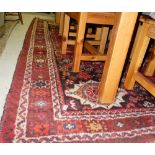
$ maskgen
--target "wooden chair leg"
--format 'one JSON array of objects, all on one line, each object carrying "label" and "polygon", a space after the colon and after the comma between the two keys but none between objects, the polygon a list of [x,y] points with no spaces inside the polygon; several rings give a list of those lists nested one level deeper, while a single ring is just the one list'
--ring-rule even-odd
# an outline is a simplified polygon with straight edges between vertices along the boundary
[{"label": "wooden chair leg", "polygon": [[100,53],[104,54],[106,44],[108,36],[109,28],[107,27],[103,27],[102,30],[101,35],[102,33],[100,43],[98,50],[99,52]]},{"label": "wooden chair leg", "polygon": [[64,25],[62,39],[62,54],[66,54],[68,40],[69,26],[70,21],[70,17],[69,16],[65,14],[64,21]]},{"label": "wooden chair leg", "polygon": [[149,43],[150,39],[147,35],[148,30],[149,26],[149,24],[145,23],[143,23],[143,25],[141,29],[141,34],[140,32],[138,39],[137,37],[137,42],[135,44],[135,49],[134,49],[132,58],[128,71],[125,81],[124,86],[125,88],[130,90],[133,89],[134,83],[135,85],[135,80],[134,76],[135,74],[138,70],[141,65],[146,51]]},{"label": "wooden chair leg", "polygon": [[124,13],[119,13],[117,16],[118,19],[116,20],[118,21],[114,27],[112,32],[112,36],[110,40],[109,50],[107,54],[107,60],[106,60],[102,76],[101,81],[99,88],[99,101],[103,104],[112,104],[110,103],[114,102],[115,98],[118,88],[118,86],[123,68],[129,45],[130,43],[134,27],[136,22],[137,16],[138,13],[134,13],[122,12]]},{"label": "wooden chair leg", "polygon": [[80,16],[78,24],[78,28],[77,33],[75,46],[74,51],[73,67],[73,69],[72,67],[73,72],[79,72],[80,63],[81,59],[81,56],[83,48],[84,37],[86,25],[87,14],[85,13],[81,13]]},{"label": "wooden chair leg", "polygon": [[22,15],[19,11],[18,13],[19,19],[21,23],[22,24],[23,24],[23,20]]},{"label": "wooden chair leg", "polygon": [[148,76],[153,76],[155,69],[155,44],[154,46],[154,54],[152,58],[151,59],[150,61],[149,59],[149,63],[148,63],[144,72],[145,75]]}]

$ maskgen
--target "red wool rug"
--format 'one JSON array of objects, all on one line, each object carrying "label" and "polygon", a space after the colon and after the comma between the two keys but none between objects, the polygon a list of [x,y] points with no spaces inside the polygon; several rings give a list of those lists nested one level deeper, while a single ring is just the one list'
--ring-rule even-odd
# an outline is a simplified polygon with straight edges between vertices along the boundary
[{"label": "red wool rug", "polygon": [[142,88],[137,85],[133,91],[126,91],[121,85],[120,87],[116,101],[111,107],[99,106],[96,96],[98,82],[102,73],[103,64],[99,62],[85,62],[81,63],[81,69],[80,73],[71,73],[72,61],[72,48],[69,49],[66,57],[62,57],[60,54],[61,37],[58,36],[57,29],[54,25],[49,25],[48,21],[35,18],[32,22],[27,32],[22,50],[19,57],[11,87],[7,97],[3,115],[0,126],[0,142],[81,142],[155,142],[155,102],[153,97]]}]

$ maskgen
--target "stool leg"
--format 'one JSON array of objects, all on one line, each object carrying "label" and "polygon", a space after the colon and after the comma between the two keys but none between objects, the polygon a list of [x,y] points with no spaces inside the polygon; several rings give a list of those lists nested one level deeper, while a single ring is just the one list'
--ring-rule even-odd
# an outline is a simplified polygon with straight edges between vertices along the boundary
[{"label": "stool leg", "polygon": [[95,40],[100,40],[101,38],[102,28],[96,28]]},{"label": "stool leg", "polygon": [[80,16],[78,24],[78,28],[77,33],[75,46],[74,51],[73,66],[72,70],[74,71],[72,72],[79,72],[80,62],[82,52],[83,48],[84,37],[86,25],[87,13],[81,13]]},{"label": "stool leg", "polygon": [[154,46],[154,53],[153,57],[149,62],[145,70],[144,74],[147,76],[153,76],[155,69],[155,44]]},{"label": "stool leg", "polygon": [[69,29],[70,17],[66,14],[65,13],[64,21],[64,25],[62,39],[62,54],[66,54],[67,46],[68,39]]},{"label": "stool leg", "polygon": [[18,13],[19,19],[21,22],[21,24],[23,24],[23,20],[22,15],[19,11]]},{"label": "stool leg", "polygon": [[98,52],[104,54],[106,43],[108,36],[109,28],[107,27],[103,27],[102,30],[101,35],[102,33],[101,37],[100,46],[99,44],[99,49],[98,50],[100,51]]},{"label": "stool leg", "polygon": [[56,12],[55,15],[55,23],[59,25],[60,24],[60,20],[61,12]]},{"label": "stool leg", "polygon": [[61,36],[63,32],[64,20],[64,12],[61,12],[60,15],[60,22],[59,29],[59,33]]},{"label": "stool leg", "polygon": [[138,27],[137,33],[135,38],[134,42],[130,56],[130,59],[132,59],[133,53],[134,52],[137,41],[137,40],[139,37],[141,30],[141,26],[142,28],[141,22]]},{"label": "stool leg", "polygon": [[90,34],[92,33],[92,28],[88,28],[88,29],[87,33]]},{"label": "stool leg", "polygon": [[149,24],[145,23],[144,22],[141,29],[141,33],[140,33],[138,38],[137,39],[137,43],[135,43],[135,49],[134,49],[132,58],[128,71],[125,81],[124,86],[125,88],[130,90],[133,89],[134,83],[135,85],[135,80],[134,76],[135,74],[138,70],[141,65],[145,54],[149,43],[150,39],[147,35],[148,30],[149,26]]}]

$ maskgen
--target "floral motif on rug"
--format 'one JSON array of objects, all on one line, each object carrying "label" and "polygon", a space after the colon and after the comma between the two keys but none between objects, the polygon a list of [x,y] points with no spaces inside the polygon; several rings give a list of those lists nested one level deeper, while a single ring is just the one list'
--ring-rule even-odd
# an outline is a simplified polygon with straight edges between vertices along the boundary
[{"label": "floral motif on rug", "polygon": [[72,65],[72,55],[73,51],[72,47],[69,47],[67,56],[61,56],[61,38],[58,34],[57,27],[48,23],[48,21],[36,18],[32,22],[26,34],[22,50],[20,54],[9,93],[7,97],[3,115],[0,126],[0,142],[155,142],[155,100],[150,94],[138,85],[136,85],[133,91],[126,91],[121,83],[115,102],[110,107],[101,105],[97,100],[98,86],[101,76],[104,63],[102,62],[82,62],[81,64],[79,73],[73,73],[71,69]]}]

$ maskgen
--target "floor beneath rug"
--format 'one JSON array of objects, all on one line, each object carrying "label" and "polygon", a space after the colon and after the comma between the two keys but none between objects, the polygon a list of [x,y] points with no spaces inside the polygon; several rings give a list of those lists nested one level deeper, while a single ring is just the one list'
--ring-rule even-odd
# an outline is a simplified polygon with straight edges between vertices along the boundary
[{"label": "floor beneath rug", "polygon": [[32,13],[28,12],[30,13],[22,13],[23,17],[24,24],[22,26],[19,22],[13,30],[9,37],[7,41],[7,43],[2,54],[0,56],[0,87],[1,85],[0,94],[0,118],[1,118],[3,111],[4,106],[7,94],[8,94],[12,80],[12,79],[17,61],[19,54],[22,48],[25,35],[28,28],[33,18],[38,17],[44,19],[53,20],[54,22],[55,18],[53,14],[39,13]]},{"label": "floor beneath rug", "polygon": [[0,38],[0,55],[1,55],[4,49],[6,44],[7,44],[7,41],[11,33],[18,22],[19,21],[7,21],[6,23],[5,21],[4,28],[4,33]]}]

